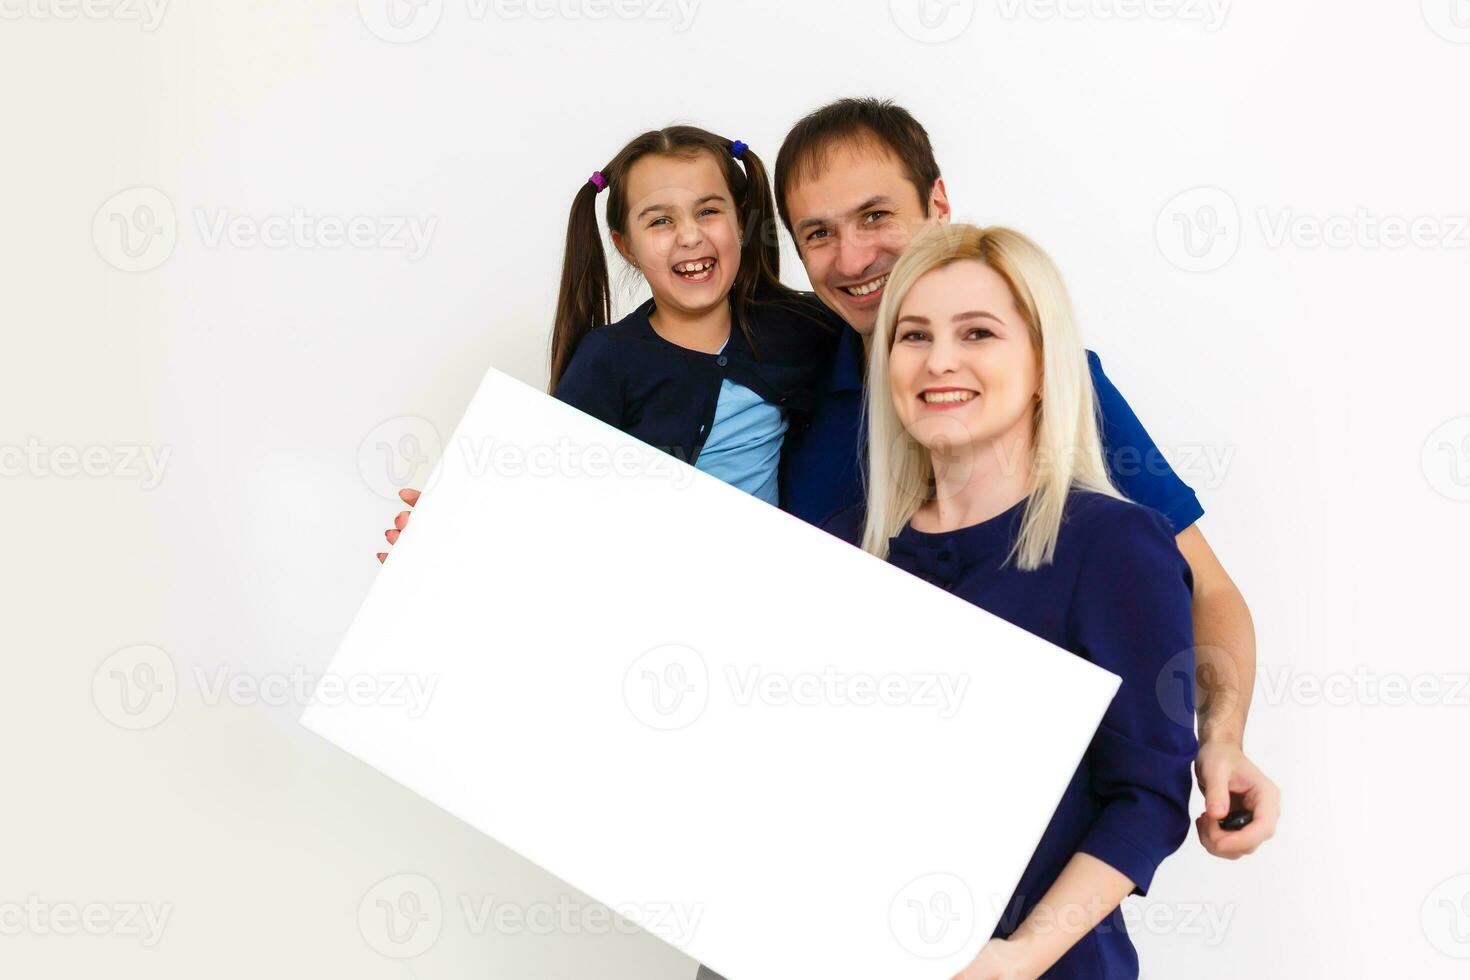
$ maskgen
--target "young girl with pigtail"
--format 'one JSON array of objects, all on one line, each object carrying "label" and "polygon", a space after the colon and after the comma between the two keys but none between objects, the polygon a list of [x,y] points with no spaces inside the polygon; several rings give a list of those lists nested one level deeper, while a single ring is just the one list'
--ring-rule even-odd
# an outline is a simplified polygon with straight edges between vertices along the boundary
[{"label": "young girl with pigtail", "polygon": [[[842,325],[816,300],[780,284],[774,203],[763,163],[742,141],[731,141],[693,126],[675,126],[638,135],[580,189],[572,205],[551,349],[550,392],[559,399],[774,505],[778,502],[777,470],[790,413],[809,410],[817,377],[830,358]],[[616,251],[648,281],[653,297],[622,319],[612,324],[609,271],[596,218],[596,200],[607,191],[606,219]]]}]

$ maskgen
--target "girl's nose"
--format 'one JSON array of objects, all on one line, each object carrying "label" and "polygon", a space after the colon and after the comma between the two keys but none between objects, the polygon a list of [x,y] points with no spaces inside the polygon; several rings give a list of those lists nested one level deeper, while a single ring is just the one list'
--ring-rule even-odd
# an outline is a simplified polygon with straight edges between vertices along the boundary
[{"label": "girl's nose", "polygon": [[690,247],[700,244],[704,238],[702,230],[696,222],[684,222],[678,227],[677,239],[681,247]]}]

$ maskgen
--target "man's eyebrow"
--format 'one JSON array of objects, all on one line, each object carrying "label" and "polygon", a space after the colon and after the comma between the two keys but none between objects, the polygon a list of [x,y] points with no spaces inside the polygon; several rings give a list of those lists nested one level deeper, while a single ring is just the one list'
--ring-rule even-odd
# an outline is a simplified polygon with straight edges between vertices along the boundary
[{"label": "man's eyebrow", "polygon": [[[640,219],[650,212],[675,210],[674,205],[663,203],[654,203],[643,208],[635,218]],[[714,201],[726,201],[725,195],[718,193],[712,193],[697,199],[694,203],[695,207]]]},{"label": "man's eyebrow", "polygon": [[[891,205],[891,199],[884,195],[879,195],[868,199],[848,211],[848,215],[858,214],[881,205]],[[821,217],[804,218],[796,224],[796,228],[802,232],[809,228],[826,224],[828,219]]]}]

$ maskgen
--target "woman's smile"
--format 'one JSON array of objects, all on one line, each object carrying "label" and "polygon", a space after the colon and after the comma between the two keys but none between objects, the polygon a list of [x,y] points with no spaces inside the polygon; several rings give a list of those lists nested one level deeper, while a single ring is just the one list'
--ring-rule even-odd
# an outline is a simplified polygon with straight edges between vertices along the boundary
[{"label": "woman's smile", "polygon": [[959,408],[978,398],[980,393],[973,389],[953,387],[929,387],[919,393],[918,398],[928,409],[944,411]]}]

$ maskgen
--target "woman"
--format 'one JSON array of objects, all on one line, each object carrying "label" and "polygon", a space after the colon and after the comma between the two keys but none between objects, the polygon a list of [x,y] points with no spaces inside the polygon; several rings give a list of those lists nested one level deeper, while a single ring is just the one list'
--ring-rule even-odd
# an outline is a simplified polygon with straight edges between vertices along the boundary
[{"label": "woman", "polygon": [[1002,916],[994,937],[958,978],[1136,978],[1139,966],[1118,906],[1129,893],[1145,894],[1157,867],[1186,837],[1195,733],[1167,716],[1156,693],[1178,673],[1192,678],[1191,574],[1162,515],[1123,499],[1109,483],[1100,445],[1089,369],[1060,276],[1046,255],[1027,238],[1008,229],[940,226],[908,247],[896,265],[878,313],[869,359],[869,504],[842,511],[824,526],[866,549],[1122,677],[1122,684]]}]

